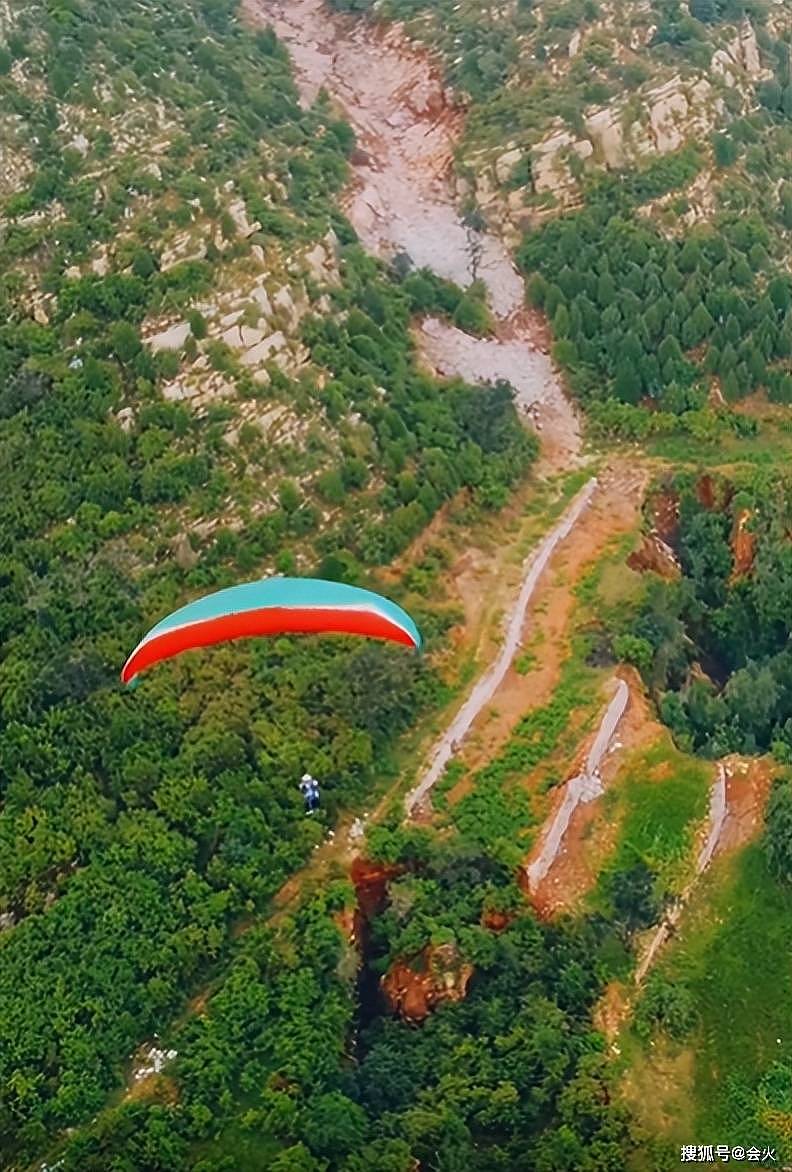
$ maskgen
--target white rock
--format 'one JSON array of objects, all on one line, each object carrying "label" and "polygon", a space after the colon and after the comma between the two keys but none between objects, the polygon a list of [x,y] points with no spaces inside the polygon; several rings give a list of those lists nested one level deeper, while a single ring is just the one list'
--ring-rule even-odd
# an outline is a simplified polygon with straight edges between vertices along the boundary
[{"label": "white rock", "polygon": [[262,287],[257,287],[251,294],[252,299],[257,303],[266,317],[271,317],[273,310],[266,290]]},{"label": "white rock", "polygon": [[273,299],[273,304],[278,308],[282,309],[289,314],[290,318],[294,316],[295,306],[290,290],[287,286],[283,286],[278,290]]},{"label": "white rock", "polygon": [[246,237],[251,235],[260,229],[261,225],[258,221],[249,221],[244,201],[240,199],[230,204],[228,210],[240,234]]},{"label": "white rock", "polygon": [[235,325],[223,332],[221,336],[221,341],[230,347],[237,349],[242,348],[242,339],[239,325]]},{"label": "white rock", "polygon": [[319,282],[323,282],[326,278],[326,274],[325,270],[328,259],[326,252],[321,243],[317,243],[310,251],[305,254],[304,259],[308,271],[313,279]]},{"label": "white rock", "polygon": [[167,329],[147,339],[147,343],[154,353],[166,350],[181,350],[191,332],[189,323],[181,322],[173,325]]},{"label": "white rock", "polygon": [[613,168],[620,167],[624,161],[623,132],[620,113],[609,106],[594,113],[585,120],[586,129],[600,150],[607,166]]},{"label": "white rock", "polygon": [[286,339],[283,333],[278,331],[263,340],[243,355],[241,360],[244,365],[249,366],[257,365],[267,359],[271,353],[275,353],[283,349],[286,345]]},{"label": "white rock", "polygon": [[256,345],[263,340],[266,335],[264,330],[243,325],[239,329],[241,336],[241,341],[244,348],[248,349]]},{"label": "white rock", "polygon": [[655,140],[656,150],[662,154],[675,150],[685,142],[685,128],[684,123],[690,112],[689,102],[681,89],[681,79],[676,77],[649,95],[653,100],[650,109],[650,123]]},{"label": "white rock", "polygon": [[133,429],[135,422],[135,413],[132,407],[128,406],[120,409],[116,417],[117,422],[120,427],[125,433],[129,433]]},{"label": "white rock", "polygon": [[502,154],[495,162],[495,172],[498,182],[502,184],[507,182],[511,175],[515,167],[520,161],[522,157],[522,151],[518,148],[513,148]]},{"label": "white rock", "polygon": [[740,54],[742,65],[749,78],[754,79],[760,76],[763,72],[760,60],[758,45],[755,31],[749,20],[745,20],[739,36]]},{"label": "white rock", "polygon": [[195,397],[198,393],[196,388],[188,387],[181,383],[177,382],[173,382],[165,385],[162,389],[163,398],[168,401],[175,402],[188,400]]}]

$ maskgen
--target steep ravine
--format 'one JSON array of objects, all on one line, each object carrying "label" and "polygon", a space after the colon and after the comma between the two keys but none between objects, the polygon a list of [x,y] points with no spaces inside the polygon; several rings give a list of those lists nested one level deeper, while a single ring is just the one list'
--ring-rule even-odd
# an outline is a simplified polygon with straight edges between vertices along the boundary
[{"label": "steep ravine", "polygon": [[356,133],[358,146],[352,157],[354,179],[345,198],[345,211],[364,245],[382,260],[406,252],[414,264],[467,287],[476,277],[485,283],[496,324],[495,337],[477,340],[444,322],[429,318],[417,331],[418,346],[427,364],[440,374],[484,381],[505,378],[515,387],[519,407],[531,413],[543,436],[543,468],[550,470],[569,468],[580,456],[579,422],[546,352],[536,344],[536,330],[524,308],[524,283],[503,243],[490,233],[473,233],[462,221],[453,184],[453,152],[464,118],[429,54],[406,40],[399,26],[384,27],[332,13],[320,0],[244,0],[248,18],[271,26],[289,49],[303,103],[311,104],[323,88],[339,106]]}]

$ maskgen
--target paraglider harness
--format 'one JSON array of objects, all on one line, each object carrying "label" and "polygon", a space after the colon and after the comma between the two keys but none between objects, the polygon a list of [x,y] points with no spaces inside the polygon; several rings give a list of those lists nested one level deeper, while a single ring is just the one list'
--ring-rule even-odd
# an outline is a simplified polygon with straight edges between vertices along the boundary
[{"label": "paraglider harness", "polygon": [[306,815],[310,815],[318,808],[319,802],[319,783],[311,775],[306,773],[303,776],[299,784],[299,788],[305,800]]}]

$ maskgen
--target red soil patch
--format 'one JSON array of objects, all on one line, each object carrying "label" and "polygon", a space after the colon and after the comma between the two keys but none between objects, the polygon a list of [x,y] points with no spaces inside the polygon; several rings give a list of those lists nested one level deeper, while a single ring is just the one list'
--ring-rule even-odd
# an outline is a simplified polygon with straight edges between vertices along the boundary
[{"label": "red soil patch", "polygon": [[699,478],[696,485],[696,492],[697,498],[702,506],[709,511],[719,511],[726,508],[734,495],[734,487],[727,481],[720,477],[715,477],[707,473]]},{"label": "red soil patch", "polygon": [[658,493],[653,499],[652,508],[653,525],[662,539],[674,549],[678,537],[679,523],[679,495],[673,492],[666,491]]},{"label": "red soil patch", "polygon": [[730,581],[734,581],[750,572],[753,566],[757,541],[756,534],[750,531],[747,526],[753,514],[752,510],[742,509],[736,517],[731,537],[731,547],[733,555],[733,567]]},{"label": "red soil patch", "polygon": [[706,509],[710,510],[714,509],[716,501],[715,489],[712,477],[708,473],[698,479],[696,486],[696,495],[701,505]]},{"label": "red soil patch", "polygon": [[402,865],[387,864],[356,858],[352,863],[350,870],[350,877],[356,892],[358,908],[363,916],[368,920],[381,910],[385,900],[390,880],[404,873],[406,868]]},{"label": "red soil patch", "polygon": [[498,933],[506,929],[513,920],[507,913],[493,909],[489,909],[484,911],[481,922],[482,927],[494,933]]},{"label": "red soil patch", "polygon": [[[527,883],[522,885],[538,915],[547,918],[574,908],[594,885],[603,861],[615,844],[618,827],[613,822],[605,822],[601,817],[601,798],[581,803],[575,809],[555,861],[534,892],[528,892]],[[619,772],[625,751],[632,751],[653,743],[664,731],[651,712],[638,673],[626,668],[622,673],[630,689],[628,705],[617,730],[612,751],[603,759],[601,770],[603,787],[607,788]],[[592,732],[578,749],[574,765],[568,771],[570,777],[574,776],[596,734]],[[563,799],[565,786],[559,786],[554,793],[553,805],[547,816],[551,820]]]},{"label": "red soil patch", "polygon": [[630,569],[639,572],[653,572],[668,580],[674,580],[680,576],[680,570],[674,558],[670,548],[655,531],[644,535],[641,546],[628,557],[627,564]]},{"label": "red soil patch", "polygon": [[764,810],[775,770],[773,763],[765,758],[752,758],[730,757],[724,761],[726,772],[726,790],[727,812],[717,849],[719,853],[736,849],[755,838],[761,831],[764,820]]},{"label": "red soil patch", "polygon": [[420,1024],[432,1010],[445,1001],[459,1001],[465,998],[469,981],[473,973],[473,966],[461,960],[453,943],[435,947],[429,946],[410,962],[403,960],[396,961],[381,980],[381,987],[390,1011],[399,1014],[404,1020],[412,1024]]}]

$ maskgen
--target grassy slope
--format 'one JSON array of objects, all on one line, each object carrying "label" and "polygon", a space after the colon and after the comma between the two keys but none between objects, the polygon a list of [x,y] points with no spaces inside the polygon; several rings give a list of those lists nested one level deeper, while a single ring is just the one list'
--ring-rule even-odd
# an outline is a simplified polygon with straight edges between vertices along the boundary
[{"label": "grassy slope", "polygon": [[[768,1101],[756,1108],[751,1092],[759,1076],[778,1060],[789,1059],[792,1049],[792,965],[789,958],[789,942],[792,937],[792,892],[781,888],[768,873],[760,845],[752,844],[738,854],[716,861],[693,898],[677,937],[662,957],[658,968],[663,975],[685,982],[693,994],[700,1023],[688,1046],[672,1045],[657,1038],[644,1045],[631,1036],[626,1041],[631,1068],[626,1083],[628,1095],[642,1111],[650,1127],[661,1126],[675,1143],[710,1142],[777,1147],[789,1157],[792,1116]],[[656,1085],[666,1111],[644,1098],[643,1092],[649,1084]]]}]

